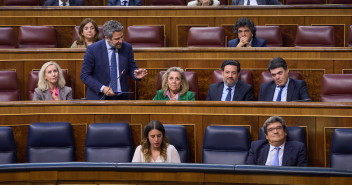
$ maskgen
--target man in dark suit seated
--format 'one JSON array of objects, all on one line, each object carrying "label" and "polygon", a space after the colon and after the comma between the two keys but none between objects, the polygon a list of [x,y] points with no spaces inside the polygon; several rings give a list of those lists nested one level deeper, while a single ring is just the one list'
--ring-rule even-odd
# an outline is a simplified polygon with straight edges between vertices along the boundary
[{"label": "man in dark suit seated", "polygon": [[262,140],[252,141],[248,156],[246,160],[246,164],[251,165],[260,165],[283,166],[307,166],[307,156],[306,147],[303,143],[296,141],[286,141],[287,132],[285,122],[281,117],[277,116],[273,116],[266,120],[263,126],[265,135],[267,140]]},{"label": "man in dark suit seated", "polygon": [[288,77],[289,70],[287,69],[287,65],[285,60],[280,57],[278,57],[271,60],[269,64],[268,69],[273,79],[273,81],[261,84],[259,93],[258,97],[258,101],[311,101],[311,98],[309,96],[307,88],[305,81],[292,79]]},{"label": "man in dark suit seated", "polygon": [[108,0],[108,6],[142,6],[141,0]]},{"label": "man in dark suit seated", "polygon": [[250,19],[246,18],[239,18],[236,23],[233,29],[234,34],[237,35],[238,38],[229,41],[228,43],[228,47],[266,47],[266,41],[262,39],[256,37],[256,28],[254,24]]},{"label": "man in dark suit seated", "polygon": [[281,5],[282,3],[277,0],[232,0],[232,5],[248,5],[246,6],[250,5],[252,6],[259,5]]},{"label": "man in dark suit seated", "polygon": [[223,77],[223,81],[218,83],[215,83],[210,85],[206,99],[208,101],[251,101],[254,99],[253,92],[253,86],[238,80],[240,73],[240,64],[238,61],[232,60],[227,60],[222,63],[221,68]]},{"label": "man in dark suit seated", "polygon": [[84,4],[83,0],[47,0],[44,4],[44,6],[84,6]]},{"label": "man in dark suit seated", "polygon": [[87,47],[82,66],[80,77],[83,83],[87,86],[86,97],[89,100],[128,100],[129,98],[127,81],[129,76],[135,80],[139,80],[147,75],[147,69],[138,69],[138,68],[134,59],[134,56],[131,44],[123,41],[123,26],[117,21],[111,20],[104,23],[103,30],[105,39],[99,41],[92,44]]}]

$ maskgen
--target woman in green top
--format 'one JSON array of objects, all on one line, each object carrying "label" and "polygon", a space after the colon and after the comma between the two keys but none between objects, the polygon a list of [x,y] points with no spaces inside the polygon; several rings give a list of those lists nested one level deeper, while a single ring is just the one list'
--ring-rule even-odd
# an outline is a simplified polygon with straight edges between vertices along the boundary
[{"label": "woman in green top", "polygon": [[184,101],[195,100],[193,92],[189,91],[189,85],[185,77],[185,75],[183,69],[179,67],[172,67],[167,70],[167,71],[162,77],[162,89],[157,91],[157,93],[153,100],[159,100]]}]

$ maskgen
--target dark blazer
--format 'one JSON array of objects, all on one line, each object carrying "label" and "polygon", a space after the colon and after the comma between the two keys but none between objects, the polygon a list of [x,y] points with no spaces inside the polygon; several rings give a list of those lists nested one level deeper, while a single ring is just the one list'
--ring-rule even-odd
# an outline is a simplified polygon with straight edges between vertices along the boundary
[{"label": "dark blazer", "polygon": [[[121,0],[108,0],[108,4],[106,5],[111,6],[121,6]],[[142,6],[142,4],[140,0],[129,0],[128,6]]]},{"label": "dark blazer", "polygon": [[[277,0],[257,0],[257,4],[260,5],[281,5],[282,3]],[[244,5],[244,0],[232,0],[232,5]]]},{"label": "dark blazer", "polygon": [[[266,40],[260,38],[254,37],[253,36],[251,46],[254,47],[266,47]],[[239,41],[239,40],[237,37],[236,39],[230,40],[228,43],[228,47],[236,47],[238,45]]]},{"label": "dark blazer", "polygon": [[[253,101],[254,99],[253,90],[253,86],[249,84],[245,83],[241,81],[238,81],[236,85],[235,91],[234,94],[232,101]],[[221,101],[221,99],[223,91],[224,86],[224,82],[218,82],[220,83],[215,83],[210,85],[206,99],[208,101]]]},{"label": "dark blazer", "polygon": [[[296,141],[286,141],[284,148],[282,162],[282,166],[307,166],[307,156],[306,147],[303,143]],[[251,165],[265,165],[268,155],[270,147],[270,145],[267,140],[258,140],[256,141],[252,141],[248,156],[246,160],[246,164]]]},{"label": "dark blazer", "polygon": [[[108,55],[107,48],[105,43],[106,39],[103,39],[87,47],[86,52],[84,56],[84,60],[82,65],[80,77],[83,83],[87,86],[86,97],[89,100],[98,100],[104,95],[100,91],[102,85],[109,86],[110,78],[110,71]],[[119,75],[125,69],[124,73],[119,77],[122,92],[128,92],[127,77],[128,75],[136,80],[134,74],[134,70],[138,69],[135,61],[133,52],[131,44],[123,41],[122,48],[118,49],[119,63]],[[121,99],[129,99],[129,95],[127,94],[122,94],[123,98]],[[110,97],[113,99],[115,97]]]},{"label": "dark blazer", "polygon": [[[69,6],[84,6],[84,1],[82,0],[69,0]],[[59,6],[59,0],[47,0],[44,4],[44,6]]]},{"label": "dark blazer", "polygon": [[[305,81],[292,79],[290,78],[287,91],[287,100],[285,101],[291,101],[306,100],[310,100],[310,99]],[[272,82],[263,83],[260,87],[260,91],[258,97],[258,101],[273,101],[273,97],[275,92],[276,85],[274,81],[270,81]]]},{"label": "dark blazer", "polygon": [[[40,100],[53,100],[50,90],[41,91],[39,88],[35,88],[34,92],[33,101]],[[63,88],[59,88],[59,95],[58,93],[59,100],[72,100],[72,88],[70,87],[64,86]]]}]

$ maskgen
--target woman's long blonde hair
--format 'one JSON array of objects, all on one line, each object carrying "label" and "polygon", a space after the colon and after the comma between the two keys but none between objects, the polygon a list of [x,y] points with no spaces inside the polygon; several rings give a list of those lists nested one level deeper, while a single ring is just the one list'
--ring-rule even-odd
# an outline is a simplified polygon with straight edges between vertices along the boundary
[{"label": "woman's long blonde hair", "polygon": [[39,70],[38,88],[42,91],[46,91],[45,90],[49,89],[49,87],[48,83],[45,79],[45,71],[47,67],[51,65],[55,65],[58,71],[58,85],[61,89],[62,88],[64,87],[66,83],[64,78],[62,70],[59,65],[55,62],[53,61],[49,61],[42,65],[40,72]]},{"label": "woman's long blonde hair", "polygon": [[148,137],[149,132],[154,129],[158,130],[158,131],[162,132],[163,139],[161,144],[160,147],[160,155],[163,160],[163,162],[166,162],[167,160],[167,148],[169,145],[169,140],[165,134],[165,130],[164,127],[160,121],[156,120],[152,120],[144,129],[143,138],[141,142],[141,150],[144,156],[145,163],[146,162],[151,162],[151,148],[150,143]]}]

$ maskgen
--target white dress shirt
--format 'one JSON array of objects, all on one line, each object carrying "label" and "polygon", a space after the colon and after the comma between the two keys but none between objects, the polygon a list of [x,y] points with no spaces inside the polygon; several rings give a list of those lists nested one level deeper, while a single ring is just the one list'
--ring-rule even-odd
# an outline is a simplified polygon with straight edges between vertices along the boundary
[{"label": "white dress shirt", "polygon": [[[62,0],[59,0],[59,6],[63,6],[63,2],[64,3]],[[69,6],[69,0],[65,2],[67,7],[68,6]]]},{"label": "white dress shirt", "polygon": [[[258,5],[257,1],[255,0],[250,0],[250,6],[254,5]],[[248,0],[244,0],[244,5],[247,6],[247,4]]]},{"label": "white dress shirt", "polygon": [[[267,159],[265,165],[272,165],[274,159],[277,151],[275,148],[275,146],[270,145],[270,147]],[[282,161],[284,149],[285,143],[283,143],[280,147],[279,145],[280,150],[279,151],[279,166],[282,166]]]},{"label": "white dress shirt", "polygon": [[[288,79],[287,83],[286,83],[284,88],[282,89],[281,100],[282,101],[284,102],[287,101],[287,93],[288,85],[290,80]],[[278,86],[276,86],[274,94],[273,101],[276,101],[278,94],[280,90],[280,87]]]},{"label": "white dress shirt", "polygon": [[[160,156],[154,161],[152,157],[151,161],[153,163],[159,162],[174,163],[181,163],[180,158],[178,152],[174,146],[170,144],[169,145],[167,148],[167,159],[166,161]],[[142,147],[140,144],[136,149],[133,157],[132,162],[145,162],[144,156],[142,150],[141,152]]]}]

